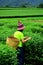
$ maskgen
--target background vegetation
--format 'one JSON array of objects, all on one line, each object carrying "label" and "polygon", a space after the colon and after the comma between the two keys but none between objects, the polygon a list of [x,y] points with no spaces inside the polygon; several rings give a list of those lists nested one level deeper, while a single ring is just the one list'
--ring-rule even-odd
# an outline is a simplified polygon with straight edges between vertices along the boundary
[{"label": "background vegetation", "polygon": [[38,15],[43,15],[43,9],[39,8],[0,8],[0,17],[3,16],[25,16]]},{"label": "background vegetation", "polygon": [[[19,63],[17,62],[17,57],[16,57],[17,53],[15,53],[16,50],[13,49],[10,49],[9,47],[6,47],[6,39],[9,36],[13,35],[17,28],[18,20],[20,19],[20,20],[25,25],[25,29],[23,33],[24,33],[24,36],[28,35],[27,36],[31,36],[32,37],[32,40],[31,40],[25,43],[23,46],[24,49],[24,65],[37,65],[38,64],[38,65],[43,65],[42,63],[43,63],[43,17],[35,17],[34,18],[32,17],[32,18],[11,18],[11,19],[9,18],[10,19],[6,18],[6,19],[0,19],[0,50],[1,52],[0,52],[0,59],[1,59],[0,64],[2,65],[3,62],[3,65],[4,65],[4,63],[6,63],[7,62],[7,64],[6,65],[8,65],[8,63],[10,63],[10,65],[16,65],[16,63]],[[16,23],[15,23],[16,22]],[[1,44],[2,44],[2,45]],[[1,58],[2,58],[2,59]],[[6,61],[5,61],[6,60]],[[16,61],[16,62],[15,62]]]}]

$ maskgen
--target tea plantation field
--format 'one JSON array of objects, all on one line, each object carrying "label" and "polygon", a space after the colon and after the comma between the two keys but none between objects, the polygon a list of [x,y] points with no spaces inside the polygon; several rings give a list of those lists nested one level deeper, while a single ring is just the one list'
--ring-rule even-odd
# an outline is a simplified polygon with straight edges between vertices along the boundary
[{"label": "tea plantation field", "polygon": [[[9,18],[4,19],[0,19],[0,52],[1,50],[0,55],[0,60],[1,60],[0,63],[2,65],[6,64],[6,65],[10,64],[11,65],[17,65],[18,64],[17,60],[17,56],[16,49],[14,53],[14,50],[13,50],[10,48],[6,46],[6,38],[9,36],[13,36],[13,35],[17,28],[18,23],[18,19],[19,20],[24,24],[25,28],[24,32],[23,30],[24,36],[30,36],[33,38],[31,40],[25,43],[23,47],[24,47],[24,65],[43,65],[42,62],[43,64],[43,17],[35,17],[37,18],[33,17],[35,18],[31,17],[33,18],[13,18],[9,19],[11,18],[7,19]],[[3,59],[1,59],[1,58],[2,58]]]},{"label": "tea plantation field", "polygon": [[[18,52],[15,48],[13,49],[10,47],[6,45],[6,38],[10,36],[13,36],[15,31],[17,30],[18,20],[19,20],[24,24],[25,28],[24,32],[23,30],[24,36],[30,36],[32,39],[27,42],[23,45],[24,51],[24,65],[43,65],[43,17],[28,17],[26,18],[1,18],[3,19],[0,18],[0,65],[5,65],[3,64],[8,65],[18,65],[18,61],[17,56]],[[24,16],[31,15],[29,16],[34,15],[43,15],[43,9],[38,8],[40,9],[36,8],[29,8],[31,9],[27,8],[0,8],[0,17],[4,16]]]},{"label": "tea plantation field", "polygon": [[37,8],[0,8],[0,16],[20,16],[33,15],[43,15],[43,9]]}]

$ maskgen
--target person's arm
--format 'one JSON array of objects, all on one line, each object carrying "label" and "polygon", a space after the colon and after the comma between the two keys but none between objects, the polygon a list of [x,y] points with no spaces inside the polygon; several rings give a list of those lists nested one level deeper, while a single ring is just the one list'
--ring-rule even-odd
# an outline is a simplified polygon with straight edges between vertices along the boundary
[{"label": "person's arm", "polygon": [[31,39],[31,37],[26,37],[21,41],[24,43]]}]

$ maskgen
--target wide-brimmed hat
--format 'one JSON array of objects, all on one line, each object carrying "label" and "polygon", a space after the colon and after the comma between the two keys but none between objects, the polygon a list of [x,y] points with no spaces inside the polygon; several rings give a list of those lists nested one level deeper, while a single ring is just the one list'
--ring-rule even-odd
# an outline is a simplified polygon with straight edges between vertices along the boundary
[{"label": "wide-brimmed hat", "polygon": [[17,30],[24,30],[25,26],[19,21],[18,22],[18,26]]}]

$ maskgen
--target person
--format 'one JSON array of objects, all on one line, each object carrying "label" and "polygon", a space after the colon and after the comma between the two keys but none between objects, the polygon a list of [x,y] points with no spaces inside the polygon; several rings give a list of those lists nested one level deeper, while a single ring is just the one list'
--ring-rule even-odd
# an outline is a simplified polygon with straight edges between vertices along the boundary
[{"label": "person", "polygon": [[25,28],[25,27],[19,20],[18,23],[17,30],[14,34],[14,38],[15,37],[19,39],[19,43],[17,49],[18,51],[19,49],[19,53],[17,57],[19,60],[19,61],[18,65],[23,65],[24,61],[24,59],[23,54],[24,56],[23,52],[24,54],[23,43],[24,43],[29,40],[31,39],[31,37],[25,36],[24,37],[23,31]]}]

